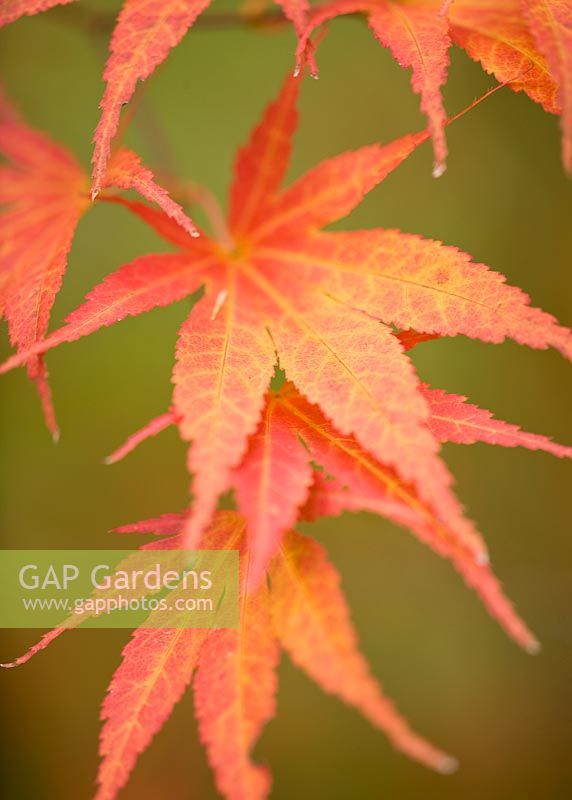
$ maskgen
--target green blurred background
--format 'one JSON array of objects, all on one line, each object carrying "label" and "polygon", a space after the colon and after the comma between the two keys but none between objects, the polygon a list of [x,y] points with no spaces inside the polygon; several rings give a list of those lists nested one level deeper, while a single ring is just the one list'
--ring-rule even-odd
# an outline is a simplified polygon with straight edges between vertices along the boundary
[{"label": "green blurred background", "polygon": [[[446,447],[445,456],[457,478],[458,493],[488,538],[494,565],[507,590],[544,645],[543,653],[534,659],[520,652],[488,617],[451,568],[392,524],[365,514],[321,522],[307,529],[325,543],[341,572],[363,649],[387,690],[418,729],[461,759],[461,769],[452,778],[435,775],[401,757],[358,714],[323,694],[283,658],[277,715],[256,747],[256,758],[272,766],[275,798],[442,800],[562,800],[571,796],[572,650],[572,549],[570,541],[570,466],[544,454],[479,447]],[[183,447],[172,430],[153,440],[120,465],[106,468],[101,459],[134,429],[168,407],[175,332],[188,311],[188,301],[123,324],[51,354],[48,359],[63,438],[55,448],[43,426],[35,395],[21,371],[1,378],[2,438],[0,481],[3,548],[113,547],[112,526],[184,507],[188,489]],[[524,97],[503,89],[449,129],[450,168],[440,181],[431,179],[431,151],[426,144],[370,195],[341,227],[393,226],[453,243],[500,271],[565,323],[572,323],[572,185],[560,171],[558,122]],[[150,80],[126,139],[153,165],[165,159],[144,131],[154,117],[182,176],[208,185],[223,199],[228,187],[233,154],[293,63],[294,36],[288,28],[273,30],[192,31]],[[98,708],[127,636],[123,630],[70,633],[23,668],[0,674],[4,760],[1,772],[7,798],[53,800],[90,798],[97,765]],[[358,20],[335,21],[319,52],[321,80],[304,84],[291,178],[326,156],[424,127],[408,78]],[[62,11],[20,21],[1,33],[0,46],[4,83],[28,120],[74,150],[87,166],[101,91],[106,39],[77,30]],[[555,352],[531,352],[515,345],[491,346],[460,339],[425,344],[413,353],[422,377],[437,386],[465,394],[505,418],[570,443],[570,371]],[[55,327],[99,279],[134,256],[166,247],[123,209],[101,205],[81,223],[52,321]],[[209,800],[217,796],[195,729],[191,697],[187,695],[137,766],[123,799],[190,798]],[[445,98],[450,114],[461,109],[493,83],[461,51],[454,51]],[[12,659],[37,638],[35,631],[3,632],[0,659]],[[0,357],[10,352],[3,334]],[[90,4],[116,9],[118,2]]]}]

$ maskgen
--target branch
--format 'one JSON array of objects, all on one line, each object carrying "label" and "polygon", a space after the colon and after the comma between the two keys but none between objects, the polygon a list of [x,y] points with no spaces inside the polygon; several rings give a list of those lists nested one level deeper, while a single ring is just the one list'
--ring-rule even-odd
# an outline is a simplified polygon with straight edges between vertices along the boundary
[{"label": "branch", "polygon": [[[222,30],[243,27],[248,27],[260,29],[273,29],[289,22],[281,9],[269,8],[258,8],[247,5],[244,9],[233,12],[212,12],[198,16],[193,25],[193,29],[212,30]],[[83,7],[79,5],[70,5],[63,7],[57,7],[51,10],[50,18],[86,31],[90,33],[101,34],[111,33],[115,27],[117,19],[116,14]]]}]

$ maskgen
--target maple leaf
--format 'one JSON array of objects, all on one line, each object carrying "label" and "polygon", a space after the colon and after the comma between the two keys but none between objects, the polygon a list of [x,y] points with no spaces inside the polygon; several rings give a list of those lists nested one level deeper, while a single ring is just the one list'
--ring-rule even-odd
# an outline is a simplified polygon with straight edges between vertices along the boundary
[{"label": "maple leaf", "polygon": [[[21,349],[25,349],[44,336],[47,330],[51,308],[61,284],[76,227],[82,214],[89,207],[88,188],[85,176],[75,159],[63,148],[21,122],[3,97],[0,107],[0,151],[9,163],[0,167],[0,203],[5,207],[0,216],[1,247],[0,254],[0,310],[8,320],[11,343]],[[49,391],[45,366],[41,357],[33,357],[27,362],[28,374],[36,383],[50,431],[57,437],[57,428]]]},{"label": "maple leaf", "polygon": [[[394,469],[372,458],[354,437],[342,436],[317,407],[307,402],[292,385],[286,384],[278,393],[270,392],[259,428],[251,438],[244,458],[231,477],[238,509],[246,520],[250,554],[248,588],[253,591],[259,586],[269,563],[279,549],[284,534],[302,516],[308,519],[336,515],[344,511],[369,511],[386,517],[410,530],[421,540],[450,561],[465,580],[477,593],[490,613],[521,646],[534,653],[539,645],[524,623],[516,616],[487,564],[476,564],[472,552],[454,530],[443,525],[411,485],[404,483]],[[478,442],[545,451],[559,457],[572,457],[572,448],[554,443],[546,437],[521,431],[517,426],[494,419],[491,412],[465,402],[465,398],[421,385],[420,390],[427,401],[430,412],[428,427],[439,441],[467,444]],[[153,420],[134,435],[108,459],[108,464],[118,461],[147,438],[178,422],[176,413],[168,412]],[[182,516],[168,515],[153,522],[153,530],[162,533],[175,533],[182,525]],[[149,532],[149,527],[142,523],[122,528],[121,532]]]},{"label": "maple leaf", "polygon": [[[389,326],[445,336],[463,335],[498,343],[507,336],[537,349],[552,345],[570,356],[572,335],[547,314],[530,306],[528,297],[485,266],[473,264],[467,255],[440,243],[390,230],[320,233],[318,228],[345,215],[428,135],[408,135],[385,146],[373,145],[326,160],[284,190],[280,188],[289,158],[291,134],[295,128],[298,81],[290,78],[239,155],[230,198],[229,229],[234,241],[230,249],[204,236],[197,240],[187,237],[177,253],[144,256],[119,269],[88,295],[87,302],[71,314],[64,327],[2,367],[2,372],[60,343],[73,340],[119,320],[191,295],[204,285],[204,293],[180,331],[174,375],[174,408],[182,438],[191,443],[188,460],[195,500],[187,527],[187,545],[193,547],[212,517],[219,495],[228,489],[258,424],[277,358],[287,377],[310,402],[318,405],[342,435],[353,435],[367,452],[395,470],[402,481],[412,485],[442,524],[454,530],[478,561],[486,561],[486,549],[471,523],[465,519],[450,487],[452,479],[438,455],[438,443],[426,425],[430,412],[411,364]],[[155,212],[131,203],[131,208],[168,239],[181,245],[181,230]]]},{"label": "maple leaf", "polygon": [[[271,779],[267,770],[251,762],[251,751],[265,724],[274,715],[279,647],[322,688],[360,711],[374,726],[385,733],[397,750],[444,774],[456,769],[456,761],[416,734],[386,697],[360,652],[337,572],[318,543],[291,531],[286,535],[269,571],[269,583],[243,598],[238,629],[142,628],[136,630],[123,652],[123,660],[112,679],[102,710],[103,726],[100,739],[101,766],[99,771],[97,800],[112,800],[126,783],[136,761],[168,717],[192,680],[198,728],[220,791],[228,800],[263,800],[269,792]],[[200,545],[206,549],[239,549],[242,585],[246,580],[249,556],[244,535],[245,521],[237,512],[218,512]],[[185,517],[171,514],[167,526],[164,518],[138,523],[134,528],[171,533],[180,532]],[[155,549],[178,549],[184,538],[179,534],[151,543]],[[49,643],[46,638],[11,665],[24,663]],[[145,624],[154,625],[153,618],[165,612],[153,612]]]},{"label": "maple leaf", "polygon": [[[3,95],[0,99],[0,152],[7,162],[0,167],[0,232],[2,239],[0,254],[0,311],[8,321],[11,342],[20,350],[25,350],[45,336],[53,303],[61,285],[76,228],[80,219],[90,205],[88,179],[75,159],[66,149],[23,123]],[[119,151],[111,161],[104,186],[135,190],[149,201],[157,203],[182,228],[181,239],[189,233],[195,235],[195,228],[179,206],[154,182],[152,173],[143,166],[137,156],[129,151]],[[27,362],[28,375],[35,381],[43,405],[48,426],[56,439],[58,431],[50,395],[45,365],[42,356],[33,356]]]},{"label": "maple leaf", "polygon": [[421,97],[421,107],[428,119],[434,146],[434,175],[439,176],[445,170],[447,150],[444,129],[446,118],[441,91],[446,79],[449,62],[448,51],[453,42],[465,49],[470,57],[480,62],[485,70],[516,91],[522,90],[549,112],[562,114],[563,146],[563,163],[568,173],[572,174],[572,4],[569,0],[456,0],[450,3],[439,0],[415,0],[405,3],[394,0],[333,0],[314,9],[307,28],[299,40],[297,55],[298,69],[313,50],[310,40],[312,33],[324,23],[345,14],[364,13],[374,36],[385,47],[389,48],[399,65],[412,70],[412,87]]}]

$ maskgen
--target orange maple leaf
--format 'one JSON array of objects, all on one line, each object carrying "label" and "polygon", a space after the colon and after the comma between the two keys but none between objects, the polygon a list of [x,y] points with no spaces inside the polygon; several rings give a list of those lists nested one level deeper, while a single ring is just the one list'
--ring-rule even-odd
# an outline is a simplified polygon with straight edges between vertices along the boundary
[{"label": "orange maple leaf", "polygon": [[60,343],[73,340],[119,320],[188,296],[204,285],[204,293],[180,331],[174,375],[174,408],[182,437],[191,443],[188,460],[195,500],[187,526],[187,545],[193,548],[212,516],[220,494],[228,489],[260,419],[266,393],[278,360],[288,379],[331,420],[342,435],[353,435],[367,452],[395,470],[402,481],[412,485],[442,524],[455,531],[478,562],[486,560],[486,549],[471,523],[465,519],[451,489],[452,478],[438,455],[439,444],[428,428],[429,409],[411,364],[389,325],[444,336],[462,334],[494,343],[509,337],[535,348],[556,347],[570,357],[572,334],[547,314],[530,306],[526,294],[505,284],[503,278],[452,247],[389,229],[321,234],[318,228],[345,215],[422,141],[427,134],[410,135],[384,146],[374,145],[324,161],[283,191],[280,187],[287,166],[299,82],[290,78],[238,157],[230,204],[228,245],[203,236],[196,241],[182,234],[179,227],[151,209],[132,202],[129,207],[180,248],[177,253],[143,256],[109,276],[68,319],[66,325],[35,346],[7,361],[2,372]]},{"label": "orange maple leaf", "polygon": [[[454,529],[445,527],[411,485],[402,481],[395,470],[372,457],[353,436],[341,435],[318,408],[303,398],[292,385],[287,384],[278,392],[270,392],[258,430],[251,436],[245,456],[230,478],[238,509],[246,520],[250,554],[248,590],[255,590],[260,584],[271,560],[279,549],[284,535],[300,517],[307,519],[336,515],[344,511],[369,511],[383,516],[410,530],[422,541],[451,562],[460,574],[477,593],[485,606],[515,641],[533,653],[539,645],[524,623],[516,616],[487,564],[477,564],[472,553]],[[494,419],[490,412],[465,402],[465,398],[421,385],[420,390],[429,406],[428,427],[439,441],[466,444],[478,442],[546,451],[558,457],[572,457],[572,448],[557,444],[542,436],[521,431],[517,426]],[[170,412],[159,416],[134,435],[108,459],[108,464],[118,461],[147,438],[177,422],[176,413]],[[158,533],[175,533],[182,524],[183,516],[167,515],[153,523]],[[150,532],[146,524],[122,527],[121,532]]]},{"label": "orange maple leaf", "polygon": [[563,138],[562,151],[565,170],[572,175],[572,3],[568,0],[441,0],[412,0],[406,3],[395,0],[331,0],[313,11],[307,28],[299,41],[297,57],[298,69],[312,50],[310,37],[317,28],[326,22],[345,14],[364,13],[374,35],[382,45],[390,49],[400,66],[412,69],[412,85],[415,92],[421,95],[421,108],[427,116],[433,140],[435,177],[445,170],[447,151],[444,129],[446,119],[441,90],[446,81],[449,62],[448,52],[452,42],[464,48],[470,57],[480,62],[485,70],[516,91],[524,91],[548,112],[561,114]]},{"label": "orange maple leaf", "polygon": [[[295,532],[288,532],[269,569],[269,588],[264,583],[255,593],[244,593],[249,567],[249,551],[244,534],[245,520],[235,511],[218,512],[200,544],[204,549],[239,549],[243,595],[238,629],[210,629],[142,627],[135,631],[123,654],[123,661],[113,677],[102,710],[103,726],[100,739],[101,762],[96,800],[113,800],[127,781],[137,759],[164,723],[192,680],[199,733],[215,775],[218,790],[229,800],[265,800],[272,781],[268,770],[253,763],[250,754],[266,722],[274,716],[279,647],[322,688],[361,712],[375,727],[384,732],[399,751],[442,773],[454,771],[457,761],[416,734],[384,694],[359,649],[347,605],[340,587],[340,578],[320,544]],[[176,535],[145,545],[154,549],[178,549],[184,542],[179,533],[185,518],[170,514],[168,526],[164,519],[146,521],[132,527]],[[26,662],[67,628],[55,629],[9,667]],[[152,626],[157,612],[153,612],[145,623]]]},{"label": "orange maple leaf", "polygon": [[[0,97],[0,152],[9,162],[0,167],[0,204],[5,207],[0,216],[0,230],[2,241],[0,253],[0,313],[8,320],[11,343],[20,349],[25,349],[46,335],[51,309],[61,284],[76,227],[89,202],[87,181],[75,159],[64,148],[23,124],[5,97]],[[35,356],[27,362],[29,377],[35,381],[44,409],[47,423],[53,435],[57,438],[57,428],[43,358]]]},{"label": "orange maple leaf", "polygon": [[[0,231],[2,242],[0,253],[0,312],[8,321],[11,342],[22,352],[45,337],[53,304],[61,285],[76,228],[82,216],[90,205],[88,179],[74,157],[64,148],[24,123],[4,96],[0,96],[0,154],[7,160],[0,168]],[[182,210],[154,180],[151,172],[142,166],[138,157],[130,151],[118,151],[110,163],[104,184],[106,188],[134,189],[147,199],[160,205],[181,227],[181,241],[188,234],[195,235],[195,228]],[[44,409],[47,424],[56,439],[58,432],[49,389],[44,361],[41,356],[34,356],[27,360],[28,375],[35,381]]]}]

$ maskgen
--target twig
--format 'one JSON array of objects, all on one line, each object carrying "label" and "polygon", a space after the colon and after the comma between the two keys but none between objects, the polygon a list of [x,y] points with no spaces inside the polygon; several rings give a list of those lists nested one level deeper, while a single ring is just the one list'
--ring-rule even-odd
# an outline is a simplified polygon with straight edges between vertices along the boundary
[{"label": "twig", "polygon": [[[240,27],[265,28],[274,28],[289,23],[281,9],[272,8],[258,11],[211,12],[198,16],[193,25],[193,29],[206,30],[222,30]],[[80,28],[90,33],[105,34],[112,32],[116,24],[117,14],[90,9],[77,5],[70,5],[63,7],[56,7],[50,11],[50,18],[69,25]]]}]

